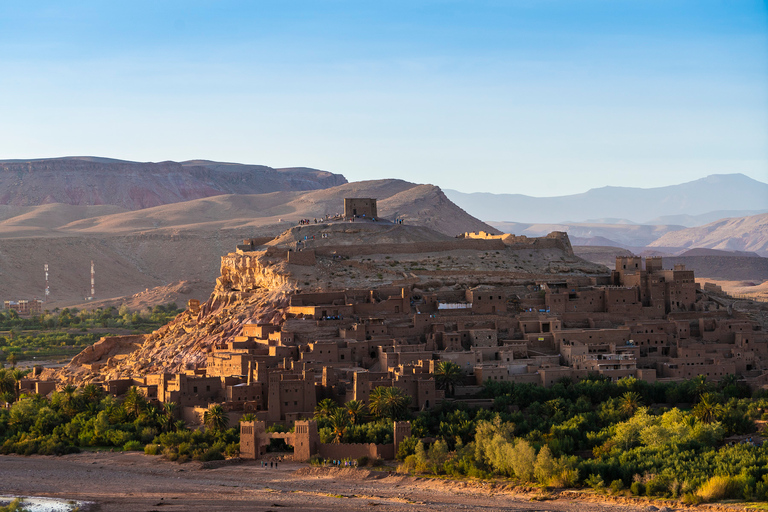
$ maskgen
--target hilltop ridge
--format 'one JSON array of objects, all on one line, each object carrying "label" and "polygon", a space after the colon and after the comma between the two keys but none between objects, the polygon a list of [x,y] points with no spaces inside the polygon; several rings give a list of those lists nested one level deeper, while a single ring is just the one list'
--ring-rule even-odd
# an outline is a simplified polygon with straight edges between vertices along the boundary
[{"label": "hilltop ridge", "polygon": [[66,157],[60,158],[25,160],[0,160],[0,204],[19,206],[32,206],[51,203],[60,203],[74,205],[114,205],[129,210],[134,210],[217,195],[238,193],[251,194],[290,190],[311,190],[340,185],[348,181],[342,175],[309,168],[292,168],[276,169],[266,166],[194,160],[183,162],[135,162],[94,157]]}]

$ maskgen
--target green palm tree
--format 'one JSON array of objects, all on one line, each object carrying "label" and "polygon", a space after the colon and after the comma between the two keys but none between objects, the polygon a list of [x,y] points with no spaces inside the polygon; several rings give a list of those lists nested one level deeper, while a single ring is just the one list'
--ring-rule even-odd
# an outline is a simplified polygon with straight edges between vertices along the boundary
[{"label": "green palm tree", "polygon": [[721,418],[725,411],[723,406],[717,402],[717,397],[711,393],[706,393],[701,395],[699,403],[693,408],[692,413],[695,417],[704,423],[708,424],[717,421]]},{"label": "green palm tree", "polygon": [[330,426],[331,426],[334,438],[334,443],[341,443],[350,425],[350,418],[344,409],[338,408],[329,418]]},{"label": "green palm tree", "polygon": [[453,396],[455,390],[455,386],[463,381],[464,377],[464,373],[459,365],[450,361],[440,361],[435,368],[435,381],[438,388],[439,389],[445,390],[447,395]]},{"label": "green palm tree", "polygon": [[330,417],[338,408],[337,403],[331,399],[327,398],[320,401],[315,408],[315,419],[322,419]]},{"label": "green palm tree", "polygon": [[366,405],[362,401],[356,400],[352,400],[347,402],[344,406],[350,422],[353,425],[358,423],[364,421],[367,413],[367,409]]},{"label": "green palm tree", "polygon": [[6,403],[10,404],[14,402],[15,400],[15,394],[12,392],[0,392],[0,403]]},{"label": "green palm tree", "polygon": [[640,394],[636,392],[632,391],[628,391],[623,394],[620,400],[619,405],[619,410],[627,416],[633,416],[637,409],[643,405],[642,398]]},{"label": "green palm tree", "polygon": [[256,414],[252,413],[247,413],[242,415],[239,421],[242,422],[248,422],[255,421],[258,419],[257,418]]},{"label": "green palm tree", "polygon": [[407,414],[411,399],[402,389],[393,387],[378,387],[371,391],[369,398],[369,409],[371,413],[380,418],[400,419]]},{"label": "green palm tree", "polygon": [[227,429],[229,419],[227,413],[221,405],[217,404],[210,407],[204,414],[203,420],[207,428],[214,432],[221,432]]},{"label": "green palm tree", "polygon": [[176,416],[177,404],[174,402],[167,402],[163,404],[163,414],[160,420],[161,427],[165,432],[169,432],[175,430],[176,420]]},{"label": "green palm tree", "polygon": [[18,399],[21,390],[20,385],[21,381],[29,372],[29,370],[22,370],[14,368],[0,368],[0,394],[4,397],[3,402],[11,403]]},{"label": "green palm tree", "polygon": [[12,370],[4,368],[0,368],[0,393],[3,394],[10,393],[15,394],[16,386],[16,380],[13,374]]},{"label": "green palm tree", "polygon": [[710,390],[710,386],[707,382],[707,377],[700,374],[691,379],[691,384],[693,385],[695,394],[699,397]]},{"label": "green palm tree", "polygon": [[139,417],[147,405],[146,400],[142,393],[136,386],[132,386],[126,394],[122,404],[123,408],[128,416],[133,419],[135,419]]},{"label": "green palm tree", "polygon": [[93,403],[98,402],[102,400],[104,396],[104,392],[102,388],[93,384],[87,384],[80,389],[80,395],[83,400],[88,403]]}]

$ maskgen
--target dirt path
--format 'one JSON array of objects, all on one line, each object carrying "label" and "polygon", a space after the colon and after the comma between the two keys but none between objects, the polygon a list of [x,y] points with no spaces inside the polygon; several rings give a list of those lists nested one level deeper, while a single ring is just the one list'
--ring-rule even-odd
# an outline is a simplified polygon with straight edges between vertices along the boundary
[{"label": "dirt path", "polygon": [[451,484],[441,481],[351,469],[313,468],[298,463],[280,463],[279,468],[262,468],[258,461],[203,470],[199,463],[176,464],[138,453],[85,453],[58,457],[42,457],[0,456],[0,493],[93,501],[96,511],[249,511],[253,512],[306,510],[339,512],[365,510],[388,511],[419,511],[472,510],[487,512],[497,511],[624,512],[649,509],[646,507],[564,500],[537,502],[493,488],[463,483]]}]

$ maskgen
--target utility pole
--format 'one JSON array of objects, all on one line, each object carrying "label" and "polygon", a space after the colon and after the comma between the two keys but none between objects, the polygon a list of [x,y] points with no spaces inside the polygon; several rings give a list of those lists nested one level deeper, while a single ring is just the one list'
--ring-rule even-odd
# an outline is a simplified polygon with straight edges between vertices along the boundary
[{"label": "utility pole", "polygon": [[47,301],[50,295],[49,280],[49,268],[48,263],[44,264],[45,278],[45,292],[44,299],[47,303]]}]

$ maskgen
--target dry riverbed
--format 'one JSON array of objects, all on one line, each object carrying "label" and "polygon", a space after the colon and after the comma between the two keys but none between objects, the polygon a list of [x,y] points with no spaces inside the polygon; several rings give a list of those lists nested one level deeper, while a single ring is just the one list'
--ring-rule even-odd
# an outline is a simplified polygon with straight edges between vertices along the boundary
[{"label": "dry riverbed", "polygon": [[[285,512],[301,510],[344,512],[365,510],[380,511],[436,511],[457,510],[500,511],[625,512],[654,510],[652,503],[598,501],[584,495],[575,499],[556,498],[543,501],[531,500],[537,493],[519,493],[497,485],[412,477],[362,469],[318,468],[291,462],[281,462],[278,468],[263,468],[259,462],[251,461],[208,469],[196,462],[178,464],[137,453],[102,453],[77,454],[58,457],[34,456],[0,456],[0,495],[42,496],[70,500],[93,502],[93,506],[83,508],[100,511],[216,511]],[[664,504],[655,503],[660,509]]]}]

